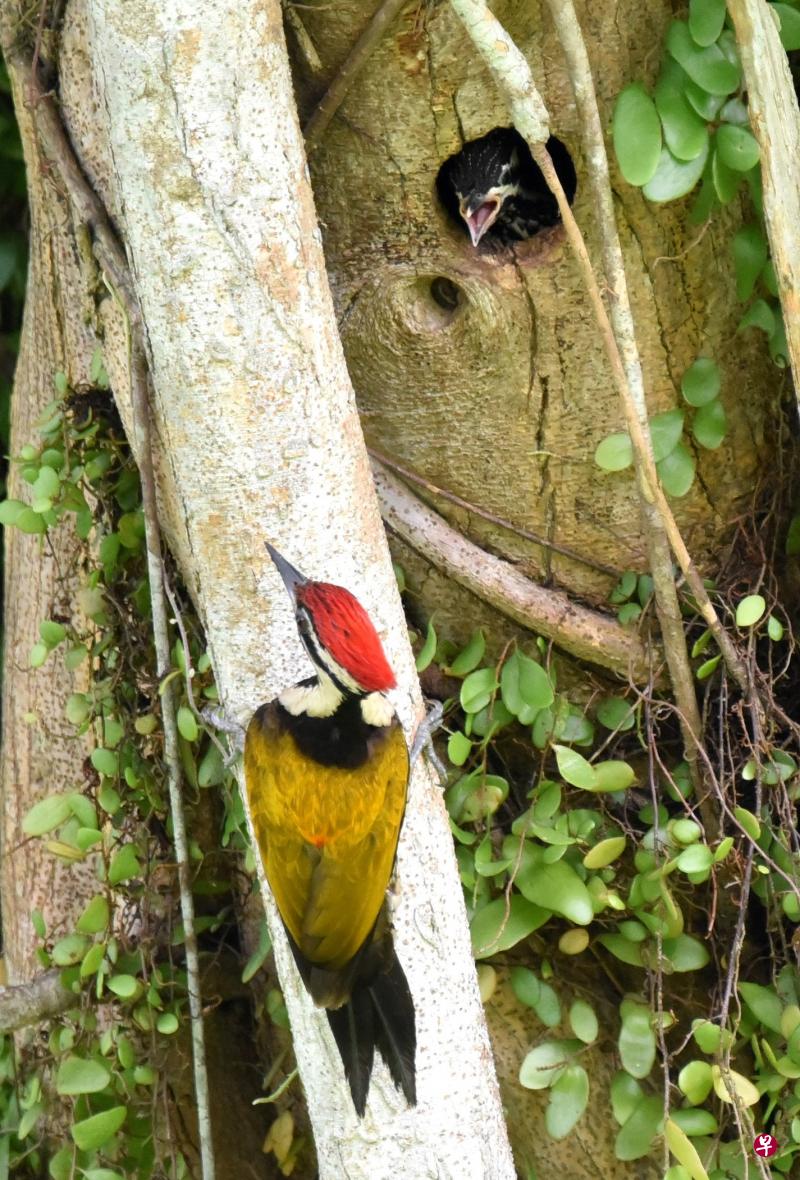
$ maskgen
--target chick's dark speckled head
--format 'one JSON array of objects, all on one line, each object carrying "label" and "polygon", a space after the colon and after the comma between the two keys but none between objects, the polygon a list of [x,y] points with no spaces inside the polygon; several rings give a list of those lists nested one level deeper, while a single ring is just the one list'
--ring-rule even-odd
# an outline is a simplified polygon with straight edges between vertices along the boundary
[{"label": "chick's dark speckled head", "polygon": [[[505,244],[530,238],[540,230],[558,223],[560,219],[555,199],[549,191],[524,139],[512,128],[496,128],[480,138],[469,142],[442,165],[436,182],[440,199],[452,218],[469,233],[473,246],[477,247],[485,236]],[[576,184],[575,172],[568,152],[558,140],[551,138],[547,145],[570,202],[574,195]]]}]

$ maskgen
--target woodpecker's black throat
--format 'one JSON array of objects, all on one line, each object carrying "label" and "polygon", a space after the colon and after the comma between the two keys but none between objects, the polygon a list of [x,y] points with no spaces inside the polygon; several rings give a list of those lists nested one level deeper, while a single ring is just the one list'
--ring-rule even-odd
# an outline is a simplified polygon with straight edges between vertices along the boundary
[{"label": "woodpecker's black throat", "polygon": [[[483,241],[505,246],[531,238],[541,230],[560,223],[560,216],[555,199],[550,192],[525,140],[514,128],[496,128],[480,138],[469,142],[443,164],[437,177],[437,189],[440,200],[451,217],[471,238],[476,247]],[[551,136],[546,145],[569,201],[573,200],[577,184],[576,175],[568,150],[557,138]]]}]

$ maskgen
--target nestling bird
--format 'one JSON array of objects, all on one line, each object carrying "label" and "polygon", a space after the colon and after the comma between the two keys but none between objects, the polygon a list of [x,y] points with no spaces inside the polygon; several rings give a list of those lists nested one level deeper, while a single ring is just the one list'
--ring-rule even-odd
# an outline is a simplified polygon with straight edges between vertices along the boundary
[{"label": "nestling bird", "polygon": [[256,711],[247,729],[244,756],[246,788],[260,855],[302,979],[317,1006],[324,1008],[342,1059],[356,1112],[364,1114],[375,1050],[384,1058],[394,1082],[410,1104],[415,1104],[415,1015],[410,989],[394,948],[385,902],[404,813],[409,772],[409,753],[398,718],[385,695],[396,683],[374,626],[355,596],[340,586],[307,579],[268,543],[267,548],[293,604],[299,635],[314,666],[315,675],[287,689]]},{"label": "nestling bird", "polygon": [[[557,205],[524,139],[514,128],[496,128],[480,138],[466,143],[462,149],[444,162],[436,179],[440,199],[452,217],[469,232],[473,246],[477,247],[485,237],[505,245],[530,238],[543,229],[559,223],[560,217]],[[576,190],[576,173],[567,149],[557,138],[551,136],[546,145],[570,203]]]}]

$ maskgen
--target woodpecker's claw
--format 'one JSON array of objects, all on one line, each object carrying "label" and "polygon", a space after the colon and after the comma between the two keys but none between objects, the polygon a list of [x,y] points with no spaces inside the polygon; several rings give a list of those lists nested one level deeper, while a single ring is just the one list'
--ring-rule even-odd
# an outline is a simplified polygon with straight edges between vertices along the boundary
[{"label": "woodpecker's claw", "polygon": [[242,755],[244,748],[245,731],[242,726],[227,714],[222,706],[213,706],[209,705],[201,710],[200,717],[207,726],[227,735],[229,739],[230,751],[228,756],[223,764],[226,770]]},{"label": "woodpecker's claw", "polygon": [[423,720],[419,723],[413,739],[410,751],[410,767],[413,768],[423,748],[427,748],[428,760],[436,771],[441,784],[445,784],[447,776],[446,770],[435,750],[432,737],[441,724],[443,713],[443,704],[439,701],[434,701]]}]

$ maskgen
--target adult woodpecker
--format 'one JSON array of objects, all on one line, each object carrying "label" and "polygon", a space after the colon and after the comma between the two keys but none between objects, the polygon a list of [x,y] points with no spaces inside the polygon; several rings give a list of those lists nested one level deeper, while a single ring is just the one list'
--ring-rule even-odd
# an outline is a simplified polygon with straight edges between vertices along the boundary
[{"label": "adult woodpecker", "polygon": [[385,903],[405,808],[410,756],[398,718],[384,693],[396,683],[374,626],[355,596],[340,586],[307,579],[268,543],[267,548],[293,604],[299,634],[316,672],[256,711],[246,731],[244,759],[246,787],[252,820],[264,868],[303,982],[317,1006],[324,1008],[340,1053],[357,1114],[364,1115],[375,1049],[383,1056],[394,1082],[410,1104],[415,1104],[415,1014],[407,980],[395,953]]},{"label": "adult woodpecker", "polygon": [[[469,142],[442,165],[437,178],[438,194],[446,209],[469,233],[473,246],[477,247],[485,236],[504,245],[530,238],[543,229],[557,224],[561,219],[558,207],[524,139],[514,128],[496,128],[480,138]],[[573,199],[576,186],[576,175],[568,151],[560,141],[551,136],[546,145],[569,201]]]}]

